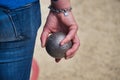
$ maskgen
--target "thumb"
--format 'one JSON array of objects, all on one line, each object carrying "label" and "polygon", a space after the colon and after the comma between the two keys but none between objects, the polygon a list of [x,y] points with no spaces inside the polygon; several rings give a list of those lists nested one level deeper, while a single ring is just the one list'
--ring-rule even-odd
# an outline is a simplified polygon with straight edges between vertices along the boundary
[{"label": "thumb", "polygon": [[44,29],[42,32],[40,40],[41,40],[41,46],[44,47],[45,47],[46,41],[50,32],[48,29]]}]

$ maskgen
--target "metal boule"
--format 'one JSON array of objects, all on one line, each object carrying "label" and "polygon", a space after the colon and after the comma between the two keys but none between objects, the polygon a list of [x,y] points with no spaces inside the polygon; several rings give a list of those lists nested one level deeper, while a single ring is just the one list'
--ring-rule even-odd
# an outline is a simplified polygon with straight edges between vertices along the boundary
[{"label": "metal boule", "polygon": [[55,58],[59,58],[57,59],[65,57],[65,55],[66,51],[70,49],[72,46],[72,41],[70,41],[67,43],[61,46],[60,43],[66,36],[67,35],[62,32],[58,32],[51,34],[48,38],[46,42],[46,50],[49,55]]}]

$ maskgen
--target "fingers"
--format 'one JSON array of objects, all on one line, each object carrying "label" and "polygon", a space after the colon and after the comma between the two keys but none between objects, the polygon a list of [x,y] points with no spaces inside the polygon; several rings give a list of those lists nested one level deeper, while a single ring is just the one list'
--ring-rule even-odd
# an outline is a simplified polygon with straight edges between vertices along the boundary
[{"label": "fingers", "polygon": [[75,36],[74,40],[73,38],[73,44],[72,48],[67,51],[66,54],[65,60],[66,59],[72,58],[75,54],[75,53],[78,49],[80,45],[80,42],[78,36]]},{"label": "fingers", "polygon": [[[74,39],[73,40],[73,44],[72,48],[67,51],[66,54],[65,59],[69,59],[73,57],[78,49],[79,49],[80,43],[80,41],[77,35],[76,35]],[[57,63],[60,62],[61,59],[55,59],[55,60]]]},{"label": "fingers", "polygon": [[41,40],[41,46],[44,47],[45,47],[46,42],[47,38],[50,33],[49,29],[44,28],[43,32],[42,32],[40,40]]},{"label": "fingers", "polygon": [[62,45],[70,41],[71,40],[72,40],[76,33],[78,28],[76,25],[71,25],[69,29],[69,31],[67,35],[63,41],[62,39],[61,45]]}]

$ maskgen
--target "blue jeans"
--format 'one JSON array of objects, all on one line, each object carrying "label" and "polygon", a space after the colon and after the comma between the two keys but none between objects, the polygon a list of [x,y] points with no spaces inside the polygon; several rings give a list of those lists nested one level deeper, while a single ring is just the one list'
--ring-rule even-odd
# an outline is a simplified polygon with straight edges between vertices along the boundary
[{"label": "blue jeans", "polygon": [[10,10],[3,7],[0,7],[0,80],[29,80],[30,74],[31,66],[33,55],[34,48],[36,36],[37,35],[37,31],[41,23],[41,18],[40,7],[39,2],[34,2],[32,3],[31,3],[19,8]]}]

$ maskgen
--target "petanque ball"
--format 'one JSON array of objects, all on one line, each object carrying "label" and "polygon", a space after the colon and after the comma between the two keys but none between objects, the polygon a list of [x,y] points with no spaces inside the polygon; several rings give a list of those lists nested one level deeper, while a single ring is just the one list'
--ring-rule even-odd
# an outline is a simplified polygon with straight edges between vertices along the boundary
[{"label": "petanque ball", "polygon": [[72,47],[72,41],[70,41],[67,43],[61,46],[60,43],[66,36],[67,35],[62,32],[55,32],[57,33],[53,33],[47,38],[46,45],[46,50],[49,55],[55,58],[59,58],[57,59],[65,57],[65,55],[66,51]]}]

